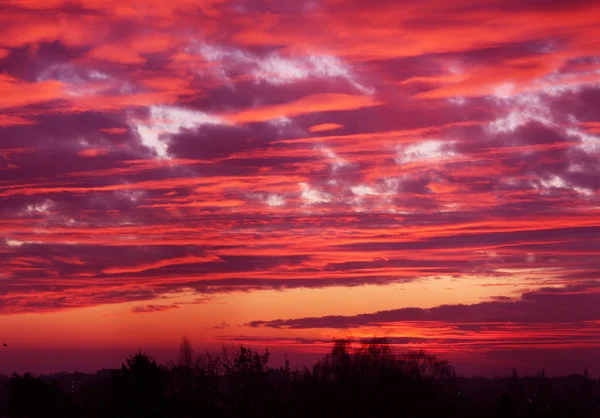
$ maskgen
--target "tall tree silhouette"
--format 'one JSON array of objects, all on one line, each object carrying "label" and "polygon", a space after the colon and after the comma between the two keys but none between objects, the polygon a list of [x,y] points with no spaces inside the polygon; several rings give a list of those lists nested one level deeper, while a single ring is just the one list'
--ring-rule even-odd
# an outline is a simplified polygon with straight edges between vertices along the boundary
[{"label": "tall tree silhouette", "polygon": [[246,416],[262,416],[266,402],[268,402],[270,395],[270,390],[267,378],[268,364],[271,355],[267,349],[261,354],[257,351],[242,345],[238,347],[225,349],[223,353],[223,366],[225,375],[227,378],[229,389],[229,396],[230,413],[237,417],[242,413]]},{"label": "tall tree silhouette", "polygon": [[190,341],[188,337],[184,335],[182,338],[177,359],[177,366],[180,367],[192,368],[194,366],[193,349]]},{"label": "tall tree silhouette", "polygon": [[177,408],[177,416],[184,417],[189,417],[194,416],[195,410],[201,408],[201,395],[197,390],[198,386],[196,370],[193,354],[193,350],[191,342],[186,336],[183,336],[180,345],[176,363],[171,370],[171,378],[170,393]]},{"label": "tall tree silhouette", "polygon": [[116,382],[117,398],[115,415],[124,418],[156,418],[166,416],[166,392],[168,381],[168,376],[165,370],[158,366],[154,358],[140,350],[136,354],[130,355],[122,366],[120,379]]}]

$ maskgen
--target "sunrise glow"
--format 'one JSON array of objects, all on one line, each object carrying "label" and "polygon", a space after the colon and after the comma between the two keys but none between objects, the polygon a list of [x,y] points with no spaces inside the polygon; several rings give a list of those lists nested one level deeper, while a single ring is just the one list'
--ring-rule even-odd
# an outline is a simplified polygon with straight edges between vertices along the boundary
[{"label": "sunrise glow", "polygon": [[328,351],[332,338],[386,336],[401,351],[424,349],[454,361],[458,370],[473,374],[509,371],[513,365],[559,373],[587,368],[600,372],[600,133],[600,9],[597,2],[455,1],[428,0],[416,2],[344,0],[287,1],[237,0],[3,0],[0,6],[0,257],[0,345],[0,372],[93,370],[118,363],[126,353],[143,346],[165,361],[174,356],[181,336],[186,334],[198,349],[214,349],[227,342],[242,342],[300,359]]}]

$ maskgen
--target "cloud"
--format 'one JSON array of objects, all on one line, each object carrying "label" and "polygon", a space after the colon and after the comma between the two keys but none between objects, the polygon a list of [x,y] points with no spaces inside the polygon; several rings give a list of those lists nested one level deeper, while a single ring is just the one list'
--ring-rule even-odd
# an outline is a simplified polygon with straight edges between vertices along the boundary
[{"label": "cloud", "polygon": [[241,123],[262,122],[267,121],[281,117],[289,117],[313,113],[361,109],[362,108],[382,105],[384,103],[369,96],[360,96],[337,93],[323,93],[306,96],[290,102],[277,105],[269,105],[241,111],[237,113],[225,116],[225,119],[235,123]]},{"label": "cloud", "polygon": [[301,190],[301,197],[306,203],[310,205],[320,203],[326,203],[330,201],[331,197],[327,194],[313,188],[309,185],[305,183],[300,183]]},{"label": "cloud", "polygon": [[175,107],[165,106],[152,106],[150,109],[150,123],[139,123],[135,121],[133,123],[137,130],[143,145],[151,149],[160,158],[168,158],[168,141],[163,135],[175,134],[179,133],[183,130],[188,130],[195,129],[203,125],[220,124],[227,123],[222,119],[215,116],[211,116],[203,112],[197,112],[190,110]]},{"label": "cloud", "polygon": [[[22,81],[4,74],[0,75],[0,108],[5,109],[26,106],[32,104],[47,102],[59,99],[63,96],[64,92],[62,83],[55,80],[51,80],[40,82],[30,82]],[[19,120],[24,121],[17,115],[11,118],[13,122]]]},{"label": "cloud", "polygon": [[276,195],[278,194],[270,194],[267,199],[267,204],[271,207],[276,207],[283,206],[285,205],[285,201],[282,196]]},{"label": "cloud", "polygon": [[140,272],[148,270],[158,269],[162,267],[169,266],[187,264],[194,264],[212,262],[219,262],[221,258],[214,256],[206,256],[202,257],[192,256],[162,260],[152,263],[143,265],[138,265],[118,267],[113,267],[102,270],[103,273],[108,274],[118,274]]},{"label": "cloud", "polygon": [[349,164],[346,160],[338,156],[332,149],[322,146],[315,148],[322,152],[331,162],[332,168],[334,171],[341,168],[345,167]]},{"label": "cloud", "polygon": [[285,84],[314,77],[337,77],[345,79],[349,81],[353,87],[366,94],[372,94],[373,90],[366,87],[355,81],[348,67],[335,57],[314,55],[297,58],[285,58],[275,55],[258,60],[257,68],[252,73],[257,80],[275,84]]},{"label": "cloud", "polygon": [[0,127],[2,126],[21,125],[28,125],[33,124],[36,122],[35,121],[24,118],[25,117],[6,115],[1,115],[0,118]]},{"label": "cloud", "polygon": [[99,149],[89,148],[90,149],[85,149],[78,152],[78,154],[84,157],[96,157],[100,156],[105,155],[109,152],[108,151],[103,149]]},{"label": "cloud", "polygon": [[168,310],[179,309],[179,306],[174,304],[168,305],[158,305],[150,304],[148,305],[142,305],[132,308],[131,312],[134,313],[150,313],[167,311]]},{"label": "cloud", "polygon": [[467,305],[460,304],[439,306],[431,308],[405,308],[351,316],[332,316],[266,321],[252,321],[247,325],[254,327],[289,328],[294,329],[329,328],[351,328],[371,326],[380,326],[404,322],[423,322],[457,324],[536,324],[583,322],[600,320],[600,314],[596,307],[600,299],[600,294],[596,281],[589,284],[562,288],[546,288],[524,293],[519,300],[506,300],[502,298],[487,302]]},{"label": "cloud", "polygon": [[314,125],[309,128],[309,132],[315,133],[317,132],[321,132],[339,129],[344,127],[342,126],[344,125],[333,123],[326,123],[322,124]]},{"label": "cloud", "polygon": [[115,62],[121,64],[139,64],[145,62],[145,59],[138,54],[138,53],[120,45],[102,45],[95,48],[89,52],[88,57]]},{"label": "cloud", "polygon": [[335,56],[307,54],[284,56],[278,53],[272,53],[265,55],[259,55],[246,51],[234,48],[220,47],[213,45],[204,44],[194,48],[188,48],[193,51],[198,51],[207,61],[217,63],[218,67],[217,74],[221,77],[229,79],[237,72],[242,71],[248,74],[257,82],[262,82],[278,86],[305,81],[317,78],[337,78],[345,80],[355,89],[367,94],[374,94],[373,90],[356,81],[356,77],[352,72],[349,66]]},{"label": "cloud", "polygon": [[366,196],[372,195],[376,195],[377,193],[372,187],[364,185],[359,185],[351,187],[351,191],[356,195],[361,197]]},{"label": "cloud", "polygon": [[427,140],[416,144],[412,144],[398,150],[398,155],[396,158],[396,163],[401,164],[425,160],[429,162],[438,161],[454,157],[457,155],[451,148],[452,144],[437,140]]}]

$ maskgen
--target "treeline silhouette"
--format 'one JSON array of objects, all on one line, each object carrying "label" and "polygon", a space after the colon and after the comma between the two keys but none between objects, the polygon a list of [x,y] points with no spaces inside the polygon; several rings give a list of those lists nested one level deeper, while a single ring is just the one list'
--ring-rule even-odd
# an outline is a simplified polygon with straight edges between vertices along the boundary
[{"label": "treeline silhouette", "polygon": [[338,340],[334,342],[332,351],[311,368],[292,369],[288,360],[281,367],[269,367],[269,350],[260,352],[245,346],[225,347],[219,354],[207,353],[195,356],[189,340],[183,337],[176,362],[165,366],[158,365],[153,357],[141,351],[129,356],[120,369],[99,372],[93,375],[77,374],[63,375],[64,379],[14,375],[7,380],[4,395],[0,397],[0,416],[26,418],[49,417],[131,418],[194,417],[279,417],[286,418],[353,417],[368,418],[398,416],[404,417],[597,417],[600,403],[600,381],[591,379],[587,373],[559,378],[547,378],[542,370],[535,376],[520,378],[515,370],[511,377],[494,379],[458,377],[450,365],[425,352],[419,352],[397,355],[385,339],[370,339],[353,348],[350,340]]}]

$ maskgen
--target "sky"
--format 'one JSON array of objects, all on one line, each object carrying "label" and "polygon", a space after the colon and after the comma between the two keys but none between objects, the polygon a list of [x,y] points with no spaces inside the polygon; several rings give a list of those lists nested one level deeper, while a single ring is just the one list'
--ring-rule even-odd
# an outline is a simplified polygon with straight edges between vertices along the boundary
[{"label": "sky", "polygon": [[330,349],[332,338],[387,336],[397,351],[426,350],[451,361],[461,374],[509,374],[511,369],[552,373],[600,372],[600,24],[598,1],[444,0],[322,0],[300,1],[264,0],[3,0],[0,5],[0,246],[0,345],[0,373],[117,368],[127,353],[141,347],[165,362],[174,358],[181,336],[188,335],[197,352],[240,342],[308,363]]}]

